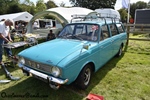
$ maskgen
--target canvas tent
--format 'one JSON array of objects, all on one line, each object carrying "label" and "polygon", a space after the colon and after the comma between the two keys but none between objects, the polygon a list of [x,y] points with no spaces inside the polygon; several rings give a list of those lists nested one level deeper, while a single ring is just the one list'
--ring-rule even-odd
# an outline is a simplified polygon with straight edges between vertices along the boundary
[{"label": "canvas tent", "polygon": [[27,33],[32,33],[33,29],[32,31],[32,24],[34,21],[42,16],[47,15],[49,15],[53,17],[57,20],[63,25],[61,26],[65,26],[68,22],[69,24],[72,18],[72,15],[86,15],[92,12],[93,12],[95,11],[86,8],[78,7],[64,8],[66,7],[55,7],[57,8],[52,8],[45,11],[40,12],[34,15],[34,16],[28,24],[27,29]]},{"label": "canvas tent", "polygon": [[33,16],[34,15],[29,14],[31,13],[25,12],[19,12],[21,13],[16,13],[10,14],[0,15],[0,20],[5,19],[11,18],[13,21],[20,21],[29,22]]},{"label": "canvas tent", "polygon": [[71,19],[72,19],[72,15],[76,15],[74,14],[79,15],[86,15],[91,12],[92,12],[94,11],[86,8],[78,7],[64,8],[66,7],[55,7],[57,8],[52,8],[42,12],[37,13],[31,20],[33,21],[34,20],[42,16],[47,14],[55,18],[62,23],[70,23]]}]

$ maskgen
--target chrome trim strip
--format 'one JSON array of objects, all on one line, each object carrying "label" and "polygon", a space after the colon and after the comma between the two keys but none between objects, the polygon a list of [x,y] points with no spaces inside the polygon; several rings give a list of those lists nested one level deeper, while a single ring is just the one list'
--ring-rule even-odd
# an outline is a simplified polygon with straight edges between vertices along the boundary
[{"label": "chrome trim strip", "polygon": [[34,70],[25,66],[21,67],[24,68],[22,69],[32,74],[45,79],[50,79],[48,80],[59,84],[64,84],[69,81],[68,80],[68,79],[63,80],[61,79],[56,78],[52,76],[47,75],[40,72]]}]

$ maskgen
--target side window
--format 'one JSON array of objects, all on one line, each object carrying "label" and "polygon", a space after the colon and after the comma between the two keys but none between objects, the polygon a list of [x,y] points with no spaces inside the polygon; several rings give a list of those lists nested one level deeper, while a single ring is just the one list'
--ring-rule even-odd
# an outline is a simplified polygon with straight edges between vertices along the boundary
[{"label": "side window", "polygon": [[101,28],[101,31],[100,40],[103,40],[109,38],[110,36],[109,32],[108,27],[107,25],[103,25]]},{"label": "side window", "polygon": [[115,24],[110,24],[109,26],[112,36],[119,34],[118,30],[117,29]]},{"label": "side window", "polygon": [[88,37],[90,37],[89,41],[90,40],[93,41],[97,41],[98,40],[98,36],[99,26],[97,25],[90,25],[91,27],[90,28],[90,32],[88,33]]},{"label": "side window", "polygon": [[125,32],[123,27],[122,24],[116,24],[117,27],[119,31],[119,33],[121,33]]}]

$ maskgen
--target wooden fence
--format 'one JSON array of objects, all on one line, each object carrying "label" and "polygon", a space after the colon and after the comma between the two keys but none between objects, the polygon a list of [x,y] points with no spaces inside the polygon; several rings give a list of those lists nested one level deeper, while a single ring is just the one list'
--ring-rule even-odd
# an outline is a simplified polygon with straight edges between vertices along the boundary
[{"label": "wooden fence", "polygon": [[[133,40],[146,41],[150,41],[150,24],[124,24],[124,25],[127,30],[127,46],[129,42],[129,40]],[[148,33],[149,34],[149,38],[131,38],[129,34],[147,34]]]}]

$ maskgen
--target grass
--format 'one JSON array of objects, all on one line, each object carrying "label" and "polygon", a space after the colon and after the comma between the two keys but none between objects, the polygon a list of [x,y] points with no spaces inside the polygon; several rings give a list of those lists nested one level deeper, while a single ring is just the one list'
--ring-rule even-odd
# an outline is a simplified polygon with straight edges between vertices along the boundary
[{"label": "grass", "polygon": [[[39,80],[32,77],[28,77],[23,75],[20,69],[17,67],[14,68],[8,67],[8,70],[15,76],[19,76],[22,78],[18,81],[11,81],[10,83],[4,84],[0,84],[0,100],[7,100],[11,99],[16,100],[85,100],[87,95],[90,93],[101,95],[106,99],[104,100],[150,100],[150,68],[150,42],[142,41],[129,41],[129,45],[126,52],[119,58],[116,58],[116,57],[111,60],[106,64],[97,72],[93,74],[91,83],[87,90],[83,91],[84,90],[79,90],[71,85],[67,86],[63,86],[58,90],[57,91],[52,89],[45,83]],[[2,69],[0,69],[0,79],[6,79],[4,73]]]}]

